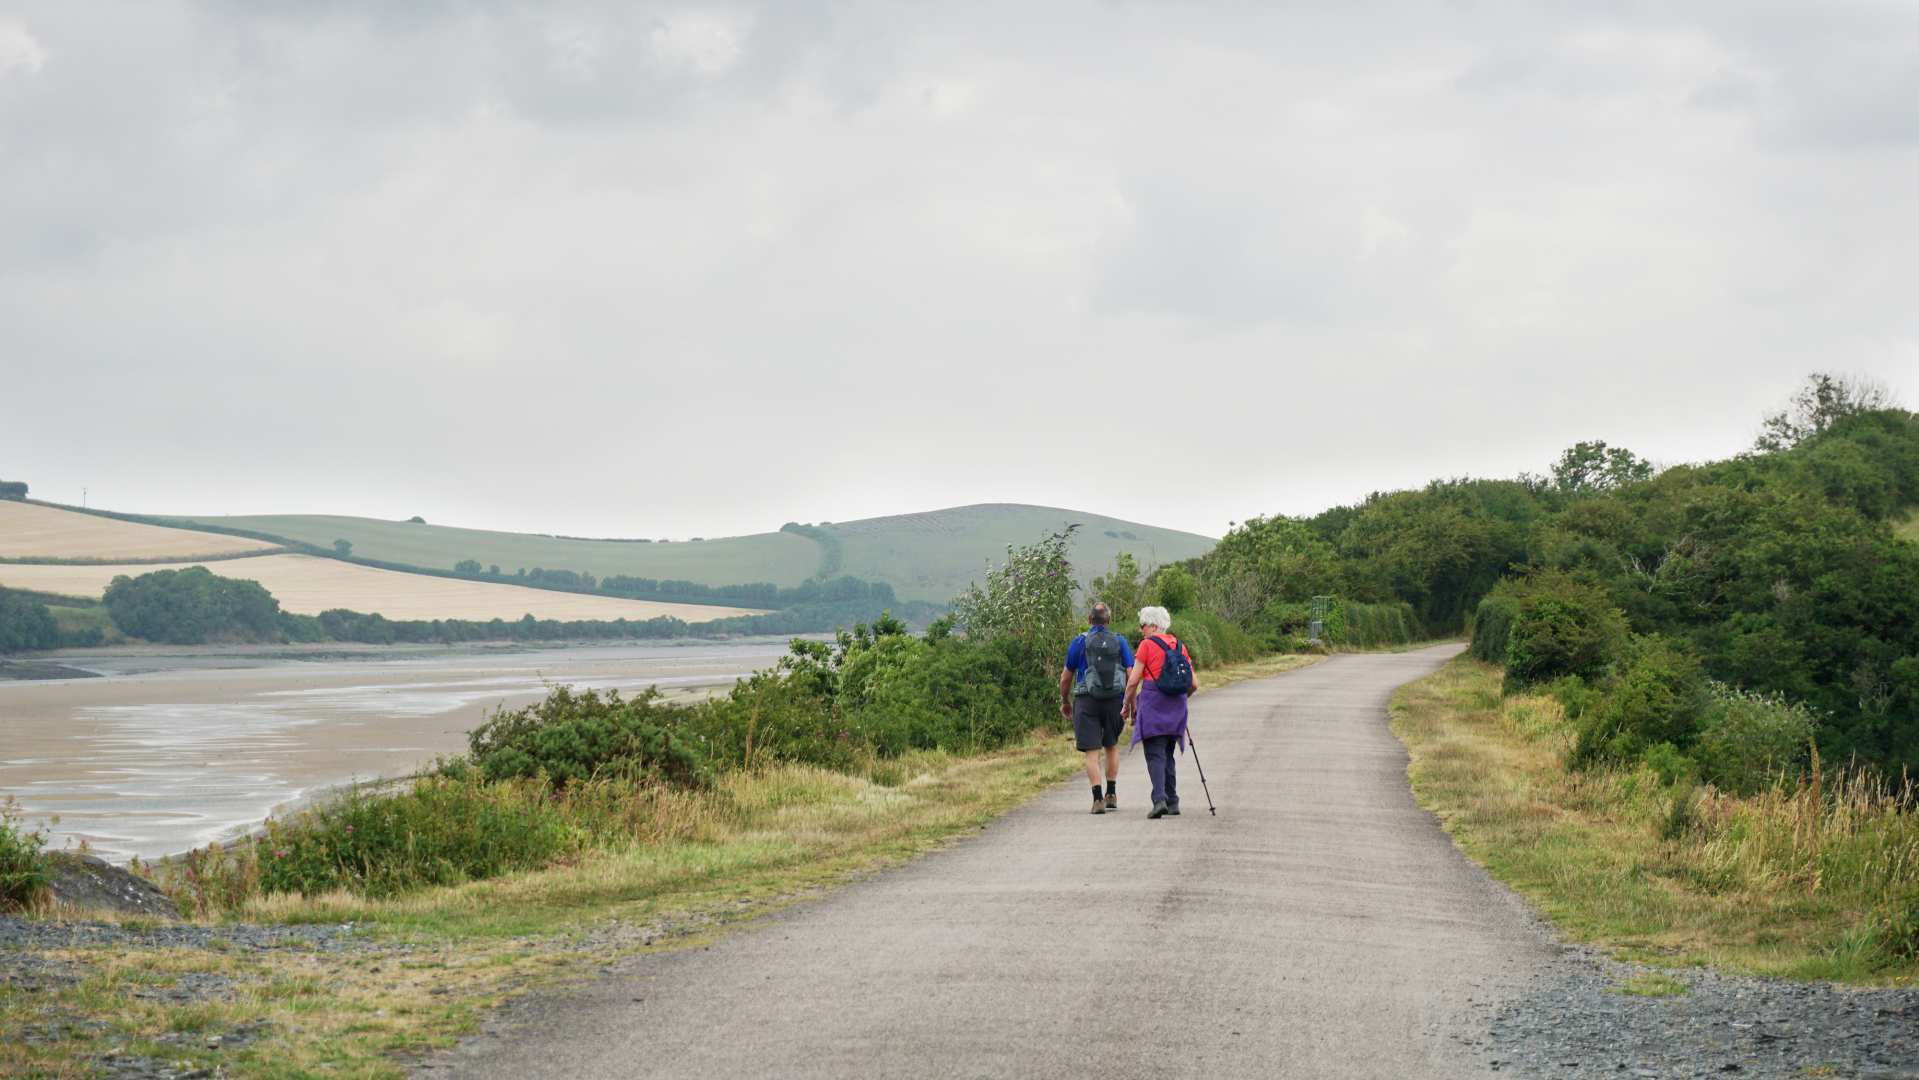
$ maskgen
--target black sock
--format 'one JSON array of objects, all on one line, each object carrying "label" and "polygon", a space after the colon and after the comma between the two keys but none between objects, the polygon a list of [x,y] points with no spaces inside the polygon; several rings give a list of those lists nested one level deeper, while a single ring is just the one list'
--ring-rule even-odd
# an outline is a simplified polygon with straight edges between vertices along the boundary
[{"label": "black sock", "polygon": [[1115,794],[1116,794],[1116,780],[1106,780],[1106,792],[1109,796]]},{"label": "black sock", "polygon": [[1096,784],[1092,789],[1093,798],[1096,800],[1100,800],[1102,796],[1100,789]]}]

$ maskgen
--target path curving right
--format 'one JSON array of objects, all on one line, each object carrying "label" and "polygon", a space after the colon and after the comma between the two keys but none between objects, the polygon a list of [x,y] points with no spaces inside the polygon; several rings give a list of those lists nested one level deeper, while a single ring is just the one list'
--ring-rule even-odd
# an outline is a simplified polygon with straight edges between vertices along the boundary
[{"label": "path curving right", "polygon": [[555,1077],[1446,1077],[1494,1075],[1486,1035],[1494,1008],[1519,993],[1560,951],[1521,901],[1467,861],[1408,791],[1406,752],[1388,730],[1386,705],[1395,687],[1433,672],[1460,650],[1445,646],[1413,652],[1340,656],[1279,677],[1233,685],[1195,698],[1191,724],[1220,815],[1209,818],[1190,754],[1182,760],[1182,817],[1149,822],[1142,755],[1126,758],[1119,814],[1088,815],[1083,780],[1040,798],[955,846],[768,919],[705,949],[638,957],[584,988],[520,1001],[475,1038],[427,1066],[464,1076]]}]

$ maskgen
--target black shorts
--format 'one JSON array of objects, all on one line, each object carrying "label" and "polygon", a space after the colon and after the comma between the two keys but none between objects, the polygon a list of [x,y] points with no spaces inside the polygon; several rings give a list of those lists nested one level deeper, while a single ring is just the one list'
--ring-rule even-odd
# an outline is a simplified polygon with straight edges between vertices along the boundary
[{"label": "black shorts", "polygon": [[1122,714],[1124,697],[1100,698],[1082,694],[1073,698],[1073,722],[1077,748],[1081,752],[1116,746],[1124,729]]}]

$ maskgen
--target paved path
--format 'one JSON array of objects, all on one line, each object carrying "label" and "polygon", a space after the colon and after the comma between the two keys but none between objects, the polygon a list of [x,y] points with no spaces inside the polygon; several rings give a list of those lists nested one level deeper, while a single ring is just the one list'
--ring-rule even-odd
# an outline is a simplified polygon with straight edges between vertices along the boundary
[{"label": "paved path", "polygon": [[1405,752],[1387,729],[1385,706],[1394,687],[1430,672],[1459,650],[1453,645],[1411,653],[1341,656],[1299,671],[1204,694],[1193,703],[1193,728],[1221,814],[1209,818],[1189,756],[1182,762],[1183,816],[1147,821],[1143,757],[1126,758],[1119,815],[1087,815],[1083,780],[1034,801],[962,844],[768,919],[707,949],[636,958],[584,990],[522,1003],[499,1029],[436,1061],[435,1076],[536,1077],[1445,1077],[1491,1075],[1481,1041],[1490,1012],[1558,950],[1515,898],[1468,863],[1407,791]]}]

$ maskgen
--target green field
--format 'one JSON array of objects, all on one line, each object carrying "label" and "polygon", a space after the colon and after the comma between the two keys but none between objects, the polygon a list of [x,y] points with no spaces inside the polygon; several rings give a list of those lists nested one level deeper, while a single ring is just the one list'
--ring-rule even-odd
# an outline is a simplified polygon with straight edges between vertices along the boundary
[{"label": "green field", "polygon": [[902,598],[944,603],[981,575],[987,561],[1003,561],[1007,545],[1027,544],[1070,523],[1080,524],[1071,556],[1082,583],[1108,568],[1121,551],[1131,552],[1144,566],[1155,566],[1203,555],[1215,545],[1212,538],[1077,511],[1016,504],[985,504],[834,524],[829,528],[842,542],[843,572],[863,579],[889,582]]},{"label": "green field", "polygon": [[[442,570],[468,558],[511,574],[521,567],[584,571],[601,577],[618,574],[720,585],[764,582],[793,587],[832,563],[825,544],[805,536],[780,532],[688,542],[659,543],[583,540],[341,516],[259,515],[163,519],[175,523],[241,529],[328,548],[337,538],[352,542],[354,556]],[[1203,536],[1062,509],[1009,504],[987,504],[832,524],[825,531],[839,541],[839,573],[892,584],[902,599],[944,603],[980,574],[987,561],[1003,559],[1008,544],[1025,544],[1070,522],[1082,524],[1073,557],[1083,579],[1106,569],[1120,551],[1129,551],[1149,566],[1202,555],[1215,541]]]},{"label": "green field", "polygon": [[166,519],[175,522],[248,530],[329,548],[337,538],[348,540],[356,557],[447,571],[464,559],[477,560],[483,567],[497,564],[507,574],[538,567],[591,573],[600,578],[618,574],[721,585],[766,581],[787,587],[799,584],[816,573],[821,555],[817,543],[805,537],[776,533],[688,542],[642,543],[606,540],[582,540],[345,516],[308,515],[263,515]]}]

